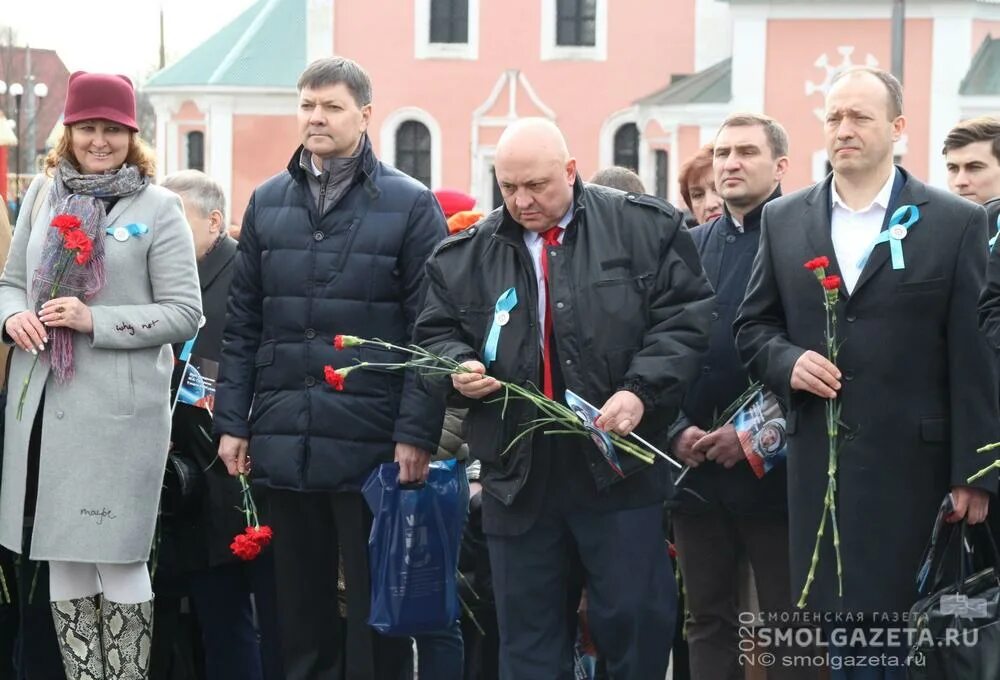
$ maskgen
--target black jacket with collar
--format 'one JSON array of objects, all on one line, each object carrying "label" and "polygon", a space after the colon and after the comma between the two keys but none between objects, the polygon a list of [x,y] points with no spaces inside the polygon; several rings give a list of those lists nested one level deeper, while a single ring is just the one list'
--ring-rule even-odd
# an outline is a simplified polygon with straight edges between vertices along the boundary
[{"label": "black jacket with collar", "polygon": [[340,333],[407,345],[421,304],[426,259],[447,233],[445,219],[432,192],[418,182],[379,161],[365,136],[354,183],[333,207],[320,213],[299,162],[302,146],[293,155],[286,170],[255,189],[244,217],[223,336],[221,378],[217,389],[215,432],[248,438],[255,477],[272,487],[306,491],[357,489],[376,465],[392,461],[396,442],[434,452],[440,439],[444,408],[426,396],[413,372],[357,370],[350,374],[343,392],[324,384],[324,367],[345,368],[363,361],[394,364],[410,357],[369,347],[334,349],[333,338]]},{"label": "black jacket with collar", "polygon": [[[238,510],[241,504],[241,490],[237,480],[229,475],[217,455],[217,447],[209,435],[212,430],[212,418],[205,409],[178,404],[173,415],[171,437],[176,454],[193,461],[204,483],[197,512],[191,516],[174,518],[172,522],[164,522],[164,537],[172,538],[169,550],[164,540],[163,553],[167,556],[172,548],[176,553],[176,567],[182,570],[193,570],[235,561],[229,547],[232,538],[243,530],[246,520]],[[219,362],[227,302],[238,242],[227,236],[198,263],[205,323],[199,331],[192,352],[192,356]],[[168,466],[168,476],[174,470]],[[174,377],[180,378],[179,369]]]},{"label": "black jacket with collar", "polygon": [[[646,409],[639,432],[664,444],[667,426],[675,420],[681,400],[698,369],[701,353],[707,348],[712,292],[679,212],[661,199],[584,184],[578,179],[574,191],[574,213],[555,257],[549,257],[551,295],[557,350],[566,386],[599,408],[618,388],[630,389],[642,399]],[[467,230],[448,239],[438,247],[428,263],[428,293],[415,329],[415,342],[436,353],[459,359],[480,358],[498,299],[508,288],[515,288],[518,302],[500,333],[497,356],[486,372],[502,380],[539,385],[540,350],[535,269],[523,238],[523,230],[502,206]],[[500,455],[536,414],[532,405],[513,399],[507,405],[489,399],[469,402],[466,431],[471,456],[483,461],[483,488],[509,506],[524,484],[531,466],[532,437],[522,437],[510,452]],[[618,479],[593,446],[586,446],[587,460],[599,490]],[[621,457],[626,474],[643,468],[643,463],[623,453]],[[664,494],[668,487],[666,468],[662,461],[642,473],[662,474]]]},{"label": "black jacket with collar", "polygon": [[[671,441],[692,424],[708,432],[716,417],[747,389],[751,379],[738,354],[732,327],[745,294],[760,236],[760,220],[766,204],[781,196],[780,186],[761,204],[745,215],[742,233],[737,229],[728,210],[712,221],[694,228],[690,232],[701,257],[706,274],[715,291],[715,306],[712,312],[712,330],[709,350],[704,356],[700,374],[685,397],[681,415],[670,429]],[[764,512],[784,512],[786,508],[786,473],[784,464],[777,466],[759,480],[745,460],[728,470],[708,460],[688,473],[677,496],[680,511],[699,512],[720,505],[741,515]]]}]

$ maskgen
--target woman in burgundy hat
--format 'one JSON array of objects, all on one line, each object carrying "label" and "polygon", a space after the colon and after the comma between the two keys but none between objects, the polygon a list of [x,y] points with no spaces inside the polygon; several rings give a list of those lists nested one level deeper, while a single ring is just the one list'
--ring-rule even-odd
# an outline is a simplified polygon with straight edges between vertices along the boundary
[{"label": "woman in burgundy hat", "polygon": [[74,72],[69,81],[62,139],[46,160],[46,172],[33,181],[18,217],[8,262],[0,281],[0,313],[4,341],[16,345],[8,379],[11,387],[5,417],[3,473],[0,485],[0,544],[20,554],[25,519],[31,519],[30,559],[49,562],[51,606],[67,678],[136,680],[147,677],[152,629],[152,589],[147,568],[169,442],[169,387],[173,361],[170,345],[193,337],[201,317],[199,284],[192,238],[177,195],[151,184],[154,166],[151,150],[138,138],[133,84],[124,76]]}]

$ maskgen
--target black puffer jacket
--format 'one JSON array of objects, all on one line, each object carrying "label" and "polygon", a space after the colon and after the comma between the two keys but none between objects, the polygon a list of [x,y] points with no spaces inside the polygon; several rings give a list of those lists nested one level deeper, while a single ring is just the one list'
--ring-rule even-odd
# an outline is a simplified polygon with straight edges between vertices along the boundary
[{"label": "black puffer jacket", "polygon": [[[664,444],[666,428],[672,423],[707,345],[713,294],[680,213],[661,199],[576,182],[574,213],[557,256],[549,260],[556,344],[565,386],[599,407],[619,388],[637,393],[647,407],[639,432]],[[442,242],[428,264],[428,293],[413,339],[433,352],[459,359],[479,358],[492,322],[496,300],[509,288],[515,288],[518,300],[500,334],[497,356],[487,373],[502,380],[541,385],[536,275],[520,226],[500,207],[476,225]],[[531,466],[531,437],[522,437],[516,447],[501,457],[509,442],[536,416],[532,406],[520,400],[502,401],[486,399],[469,403],[465,434],[472,457],[482,460],[484,489],[509,506],[522,487]],[[618,479],[593,447],[587,447],[588,462],[598,488],[606,488]],[[645,468],[646,464],[625,454],[620,461],[626,474]],[[650,473],[662,474],[665,486],[665,466],[657,465]]]},{"label": "black puffer jacket", "polygon": [[343,333],[408,345],[422,298],[425,260],[447,232],[444,217],[432,193],[413,179],[377,161],[366,136],[355,183],[336,206],[319,215],[296,152],[285,171],[256,188],[245,213],[225,329],[215,425],[215,433],[249,437],[254,476],[272,487],[303,490],[326,490],[357,487],[376,465],[393,459],[394,442],[408,443],[435,452],[441,433],[443,406],[427,397],[413,374],[356,370],[347,377],[345,390],[339,393],[324,383],[324,366],[347,367],[358,361],[395,362],[406,357],[368,348],[333,349],[333,336]]}]

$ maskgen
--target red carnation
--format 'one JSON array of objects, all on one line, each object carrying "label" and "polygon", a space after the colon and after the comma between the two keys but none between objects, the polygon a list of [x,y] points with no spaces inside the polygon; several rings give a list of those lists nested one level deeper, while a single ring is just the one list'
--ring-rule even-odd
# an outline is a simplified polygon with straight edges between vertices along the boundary
[{"label": "red carnation", "polygon": [[820,256],[806,262],[804,266],[807,270],[814,271],[817,269],[829,267],[829,261],[828,257],[824,256]]},{"label": "red carnation", "polygon": [[326,383],[338,391],[344,391],[344,377],[336,370],[331,366],[328,365],[324,367],[324,376]]},{"label": "red carnation", "polygon": [[80,227],[82,223],[80,219],[74,215],[62,213],[58,215],[52,220],[51,225],[59,230],[64,236],[69,232]]},{"label": "red carnation", "polygon": [[365,343],[362,338],[350,335],[339,335],[339,334],[334,337],[334,346],[337,351],[347,348],[360,346]]},{"label": "red carnation", "polygon": [[248,526],[245,531],[244,535],[262,548],[269,544],[273,536],[273,532],[269,526],[263,525],[261,526]]},{"label": "red carnation", "polygon": [[839,289],[841,282],[841,278],[836,275],[829,275],[822,279],[821,283],[824,288],[829,291],[836,291]]},{"label": "red carnation", "polygon": [[230,546],[230,548],[234,555],[245,561],[254,560],[260,553],[263,547],[251,538],[251,537],[244,533],[236,536]]},{"label": "red carnation", "polygon": [[93,245],[89,237],[84,233],[76,228],[72,230],[63,232],[64,240],[64,247],[68,250],[74,250],[78,251],[76,258],[78,264],[84,264],[89,260],[92,253]]},{"label": "red carnation", "polygon": [[667,545],[668,547],[668,554],[671,559],[676,559],[677,555],[677,552],[675,544],[668,541]]}]

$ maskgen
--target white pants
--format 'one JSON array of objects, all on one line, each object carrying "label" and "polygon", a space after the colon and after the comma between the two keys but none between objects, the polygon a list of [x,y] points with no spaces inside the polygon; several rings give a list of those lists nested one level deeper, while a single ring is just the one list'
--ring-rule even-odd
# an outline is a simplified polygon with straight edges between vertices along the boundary
[{"label": "white pants", "polygon": [[146,563],[111,564],[53,561],[49,563],[50,583],[50,601],[62,601],[94,596],[101,593],[110,601],[121,604],[136,604],[150,601],[153,597],[149,573]]}]

